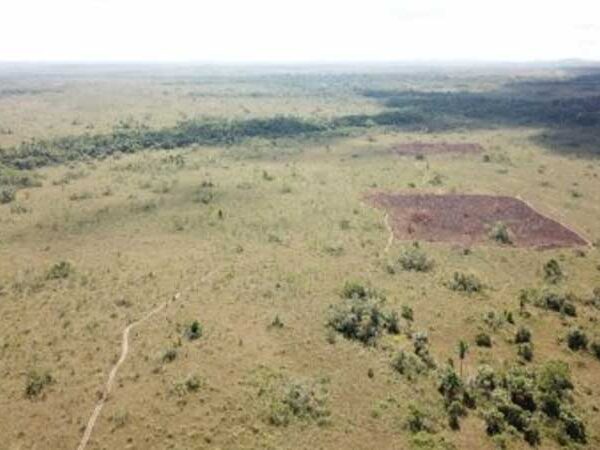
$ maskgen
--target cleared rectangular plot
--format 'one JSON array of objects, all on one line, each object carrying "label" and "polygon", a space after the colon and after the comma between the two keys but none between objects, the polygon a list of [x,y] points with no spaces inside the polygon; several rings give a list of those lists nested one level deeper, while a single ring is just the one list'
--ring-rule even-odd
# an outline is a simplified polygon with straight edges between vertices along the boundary
[{"label": "cleared rectangular plot", "polygon": [[512,197],[483,195],[444,195],[422,194],[413,195],[380,193],[369,196],[370,201],[375,205],[388,211],[395,236],[401,240],[416,240],[449,242],[469,245],[474,243],[491,242],[490,231],[495,224],[502,223],[508,228],[513,245],[523,247],[555,248],[587,245],[587,241],[575,232],[556,221],[540,214],[523,201]]}]

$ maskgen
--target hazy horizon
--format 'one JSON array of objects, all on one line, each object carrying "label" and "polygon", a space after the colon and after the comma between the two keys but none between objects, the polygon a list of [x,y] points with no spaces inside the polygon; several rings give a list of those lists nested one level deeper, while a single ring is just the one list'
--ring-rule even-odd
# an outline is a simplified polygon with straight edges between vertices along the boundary
[{"label": "hazy horizon", "polygon": [[37,0],[9,1],[4,7],[5,22],[0,30],[0,62],[135,63],[141,62],[235,64],[426,63],[496,63],[551,62],[565,60],[600,61],[600,27],[592,18],[600,16],[600,5],[590,0],[574,0],[567,9],[559,2],[530,1],[526,4],[511,0],[493,6],[471,0],[419,2],[415,0],[396,2],[389,0],[321,2],[310,0],[301,3],[261,0],[249,3],[238,0],[226,0],[215,4],[201,5],[191,0],[175,0],[170,2],[131,0],[118,2],[114,0],[60,0],[50,3]]}]

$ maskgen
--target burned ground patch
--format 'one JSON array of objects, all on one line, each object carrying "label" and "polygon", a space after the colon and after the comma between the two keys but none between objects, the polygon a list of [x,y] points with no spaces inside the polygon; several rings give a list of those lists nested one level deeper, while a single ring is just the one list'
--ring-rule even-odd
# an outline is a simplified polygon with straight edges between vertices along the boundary
[{"label": "burned ground patch", "polygon": [[553,220],[540,214],[524,202],[515,198],[503,196],[475,195],[435,195],[431,194],[413,195],[379,193],[369,196],[369,200],[378,207],[386,209],[390,215],[393,231],[397,238],[403,240],[416,240],[450,242],[468,245],[484,242],[493,242],[489,234],[496,224],[501,223],[505,225],[510,233],[512,245],[523,247],[553,248],[586,245],[587,241],[573,231]]},{"label": "burned ground patch", "polygon": [[481,153],[483,151],[483,147],[479,144],[475,143],[459,143],[437,142],[423,142],[417,141],[415,142],[403,143],[395,145],[394,150],[398,155],[407,156],[411,156],[433,154],[444,154],[448,153],[465,154]]}]

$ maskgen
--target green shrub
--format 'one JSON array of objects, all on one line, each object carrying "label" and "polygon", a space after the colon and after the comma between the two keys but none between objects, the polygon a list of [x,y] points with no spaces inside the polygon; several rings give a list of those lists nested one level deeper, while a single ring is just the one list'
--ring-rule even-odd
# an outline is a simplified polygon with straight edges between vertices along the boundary
[{"label": "green shrub", "polygon": [[479,292],[483,290],[483,284],[475,275],[471,274],[467,274],[455,272],[452,279],[449,284],[449,288],[455,291],[467,293],[475,293]]},{"label": "green shrub", "polygon": [[401,350],[393,359],[391,364],[393,369],[402,375],[406,376],[410,380],[414,380],[418,376],[427,372],[429,368],[419,357],[412,353]]},{"label": "green shrub", "polygon": [[552,418],[558,418],[562,409],[561,400],[556,394],[552,393],[542,393],[539,397],[539,402],[541,411],[549,417]]},{"label": "green shrub", "polygon": [[518,345],[518,349],[517,352],[519,356],[523,359],[528,362],[531,362],[533,359],[533,345],[529,342]]},{"label": "green shrub", "polygon": [[576,328],[572,328],[568,331],[567,336],[567,344],[570,349],[574,351],[577,351],[582,349],[586,349],[588,344],[588,338],[584,331],[577,327]]},{"label": "green shrub", "polygon": [[401,308],[401,317],[408,321],[412,322],[414,319],[414,314],[413,310],[410,306],[404,305]]},{"label": "green shrub", "polygon": [[25,394],[27,398],[36,398],[41,394],[45,387],[53,383],[54,381],[51,375],[47,372],[40,373],[40,372],[33,370],[27,373],[25,388]]},{"label": "green shrub", "polygon": [[272,425],[281,426],[286,426],[291,423],[292,419],[296,419],[308,421],[315,421],[320,424],[325,423],[328,418],[330,413],[326,405],[327,396],[325,391],[322,386],[314,383],[296,381],[289,382],[279,388],[275,398],[270,406],[269,421]]},{"label": "green shrub", "polygon": [[436,368],[436,363],[432,356],[430,355],[428,334],[425,332],[418,332],[413,335],[413,342],[414,352],[428,368]]},{"label": "green shrub", "polygon": [[502,433],[505,428],[504,415],[495,409],[490,409],[484,413],[484,418],[486,426],[486,431],[488,435],[493,436]]},{"label": "green shrub", "polygon": [[280,329],[284,327],[284,323],[283,322],[280,318],[279,315],[276,315],[269,326],[269,328],[276,328]]},{"label": "green shrub", "polygon": [[358,282],[351,281],[345,283],[342,292],[342,297],[348,299],[358,298],[359,299],[366,299],[370,294],[369,289],[364,286]]},{"label": "green shrub", "polygon": [[527,295],[529,300],[533,300],[535,306],[564,314],[568,316],[575,317],[577,313],[576,307],[574,303],[575,299],[574,295],[567,293],[568,294],[548,291],[539,292],[531,289]]},{"label": "green shrub", "polygon": [[498,377],[493,369],[490,366],[484,365],[478,368],[477,374],[474,380],[474,384],[476,388],[482,391],[487,394],[489,394],[495,390],[499,383]]},{"label": "green shrub", "polygon": [[460,427],[460,417],[464,416],[466,412],[463,404],[459,401],[454,400],[449,404],[447,408],[448,420],[449,426],[454,430],[458,430]]},{"label": "green shrub", "polygon": [[556,284],[563,279],[564,275],[559,263],[556,259],[550,259],[543,267],[544,279],[548,282],[552,284]]},{"label": "green shrub", "polygon": [[449,404],[453,401],[459,398],[463,391],[463,383],[461,379],[454,369],[447,365],[440,375],[438,387],[438,391],[443,395],[446,400],[446,403]]},{"label": "green shrub", "polygon": [[531,446],[538,446],[541,442],[541,434],[539,428],[531,424],[524,430],[524,438],[527,443]]},{"label": "green shrub", "polygon": [[538,373],[537,380],[538,387],[542,392],[553,395],[560,399],[564,398],[566,391],[573,389],[573,385],[571,381],[569,367],[567,364],[561,361],[551,361],[543,365]]},{"label": "green shrub", "polygon": [[507,226],[502,222],[497,222],[490,230],[489,236],[493,240],[499,243],[507,245],[513,244]]},{"label": "green shrub", "polygon": [[200,338],[203,334],[203,328],[201,324],[196,320],[195,320],[187,326],[185,327],[184,334],[185,338],[189,340],[195,340]]},{"label": "green shrub", "polygon": [[175,360],[176,359],[178,354],[176,349],[172,348],[171,348],[164,350],[161,356],[161,361],[164,363],[169,363]]},{"label": "green shrub", "polygon": [[197,392],[202,387],[203,383],[202,379],[196,375],[192,374],[181,380],[176,381],[173,385],[171,389],[171,393],[176,395],[182,397],[190,393]]},{"label": "green shrub", "polygon": [[408,414],[406,420],[406,425],[409,431],[413,433],[425,432],[430,433],[434,431],[434,426],[433,422],[431,418],[424,410],[413,403],[409,403],[408,408]]},{"label": "green shrub", "polygon": [[45,277],[49,280],[63,279],[67,278],[74,272],[74,268],[72,264],[66,261],[61,261],[50,268]]},{"label": "green shrub", "polygon": [[492,347],[492,341],[490,335],[486,333],[480,333],[476,336],[475,341],[477,346],[482,347]]},{"label": "green shrub", "polygon": [[531,332],[530,330],[524,327],[520,327],[517,331],[516,335],[515,336],[515,343],[519,344],[523,343],[527,343],[531,342],[531,336],[532,338]]},{"label": "green shrub", "polygon": [[566,435],[572,440],[579,443],[585,444],[587,441],[586,430],[585,425],[582,420],[569,411],[566,410],[561,412],[560,419],[563,425],[563,430]]},{"label": "green shrub", "polygon": [[16,191],[14,188],[10,187],[4,187],[0,189],[0,204],[6,204],[11,202],[15,200],[16,196]]},{"label": "green shrub", "polygon": [[380,335],[386,331],[393,334],[397,334],[399,330],[398,316],[393,312],[385,312],[382,306],[382,299],[375,297],[365,297],[369,294],[359,285],[346,285],[344,292],[344,302],[333,307],[332,312],[328,321],[328,326],[341,334],[348,339],[357,340],[367,345],[375,345]]},{"label": "green shrub", "polygon": [[402,250],[398,259],[398,262],[401,268],[406,271],[427,272],[433,267],[433,261],[429,259],[424,251],[416,244]]}]

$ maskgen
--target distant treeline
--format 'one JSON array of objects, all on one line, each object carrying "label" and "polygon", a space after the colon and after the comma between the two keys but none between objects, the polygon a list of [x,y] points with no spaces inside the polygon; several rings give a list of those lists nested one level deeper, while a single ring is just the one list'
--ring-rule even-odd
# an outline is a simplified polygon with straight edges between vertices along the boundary
[{"label": "distant treeline", "polygon": [[460,120],[466,124],[535,126],[544,125],[595,127],[600,125],[600,92],[595,95],[560,98],[545,98],[514,93],[432,92],[404,91],[386,91],[376,90],[364,92],[364,95],[379,99],[389,108],[427,118],[431,120],[436,118],[451,119],[455,123]]},{"label": "distant treeline", "polygon": [[[271,139],[289,137],[303,137],[334,132],[338,133],[350,128],[380,126],[413,129],[439,130],[458,127],[537,126],[555,130],[563,130],[561,142],[569,142],[563,137],[582,134],[600,136],[600,89],[600,75],[595,74],[558,82],[543,81],[536,84],[528,82],[510,84],[503,90],[488,92],[438,92],[375,90],[362,90],[360,94],[380,100],[387,109],[379,114],[361,114],[342,116],[328,120],[303,118],[292,116],[232,120],[216,119],[199,119],[183,121],[172,127],[151,129],[143,125],[117,127],[108,134],[86,134],[47,140],[32,140],[10,149],[0,149],[0,165],[15,169],[29,169],[87,158],[100,158],[116,153],[130,153],[146,149],[169,149],[193,145],[229,145],[247,138],[257,137]],[[552,91],[557,95],[540,95],[548,90]]]},{"label": "distant treeline", "polygon": [[109,134],[87,134],[65,137],[49,140],[34,140],[22,143],[17,147],[0,151],[0,164],[17,169],[25,170],[87,158],[100,158],[117,153],[131,153],[146,149],[171,149],[195,144],[206,145],[225,145],[235,143],[247,138],[258,137],[269,139],[313,135],[348,127],[362,127],[376,125],[386,125],[405,126],[424,122],[425,118],[409,113],[391,111],[376,115],[359,115],[345,116],[329,121],[320,121],[288,116],[241,120],[224,120],[204,119],[183,121],[172,127],[154,130],[144,126],[129,128],[117,127]]}]

